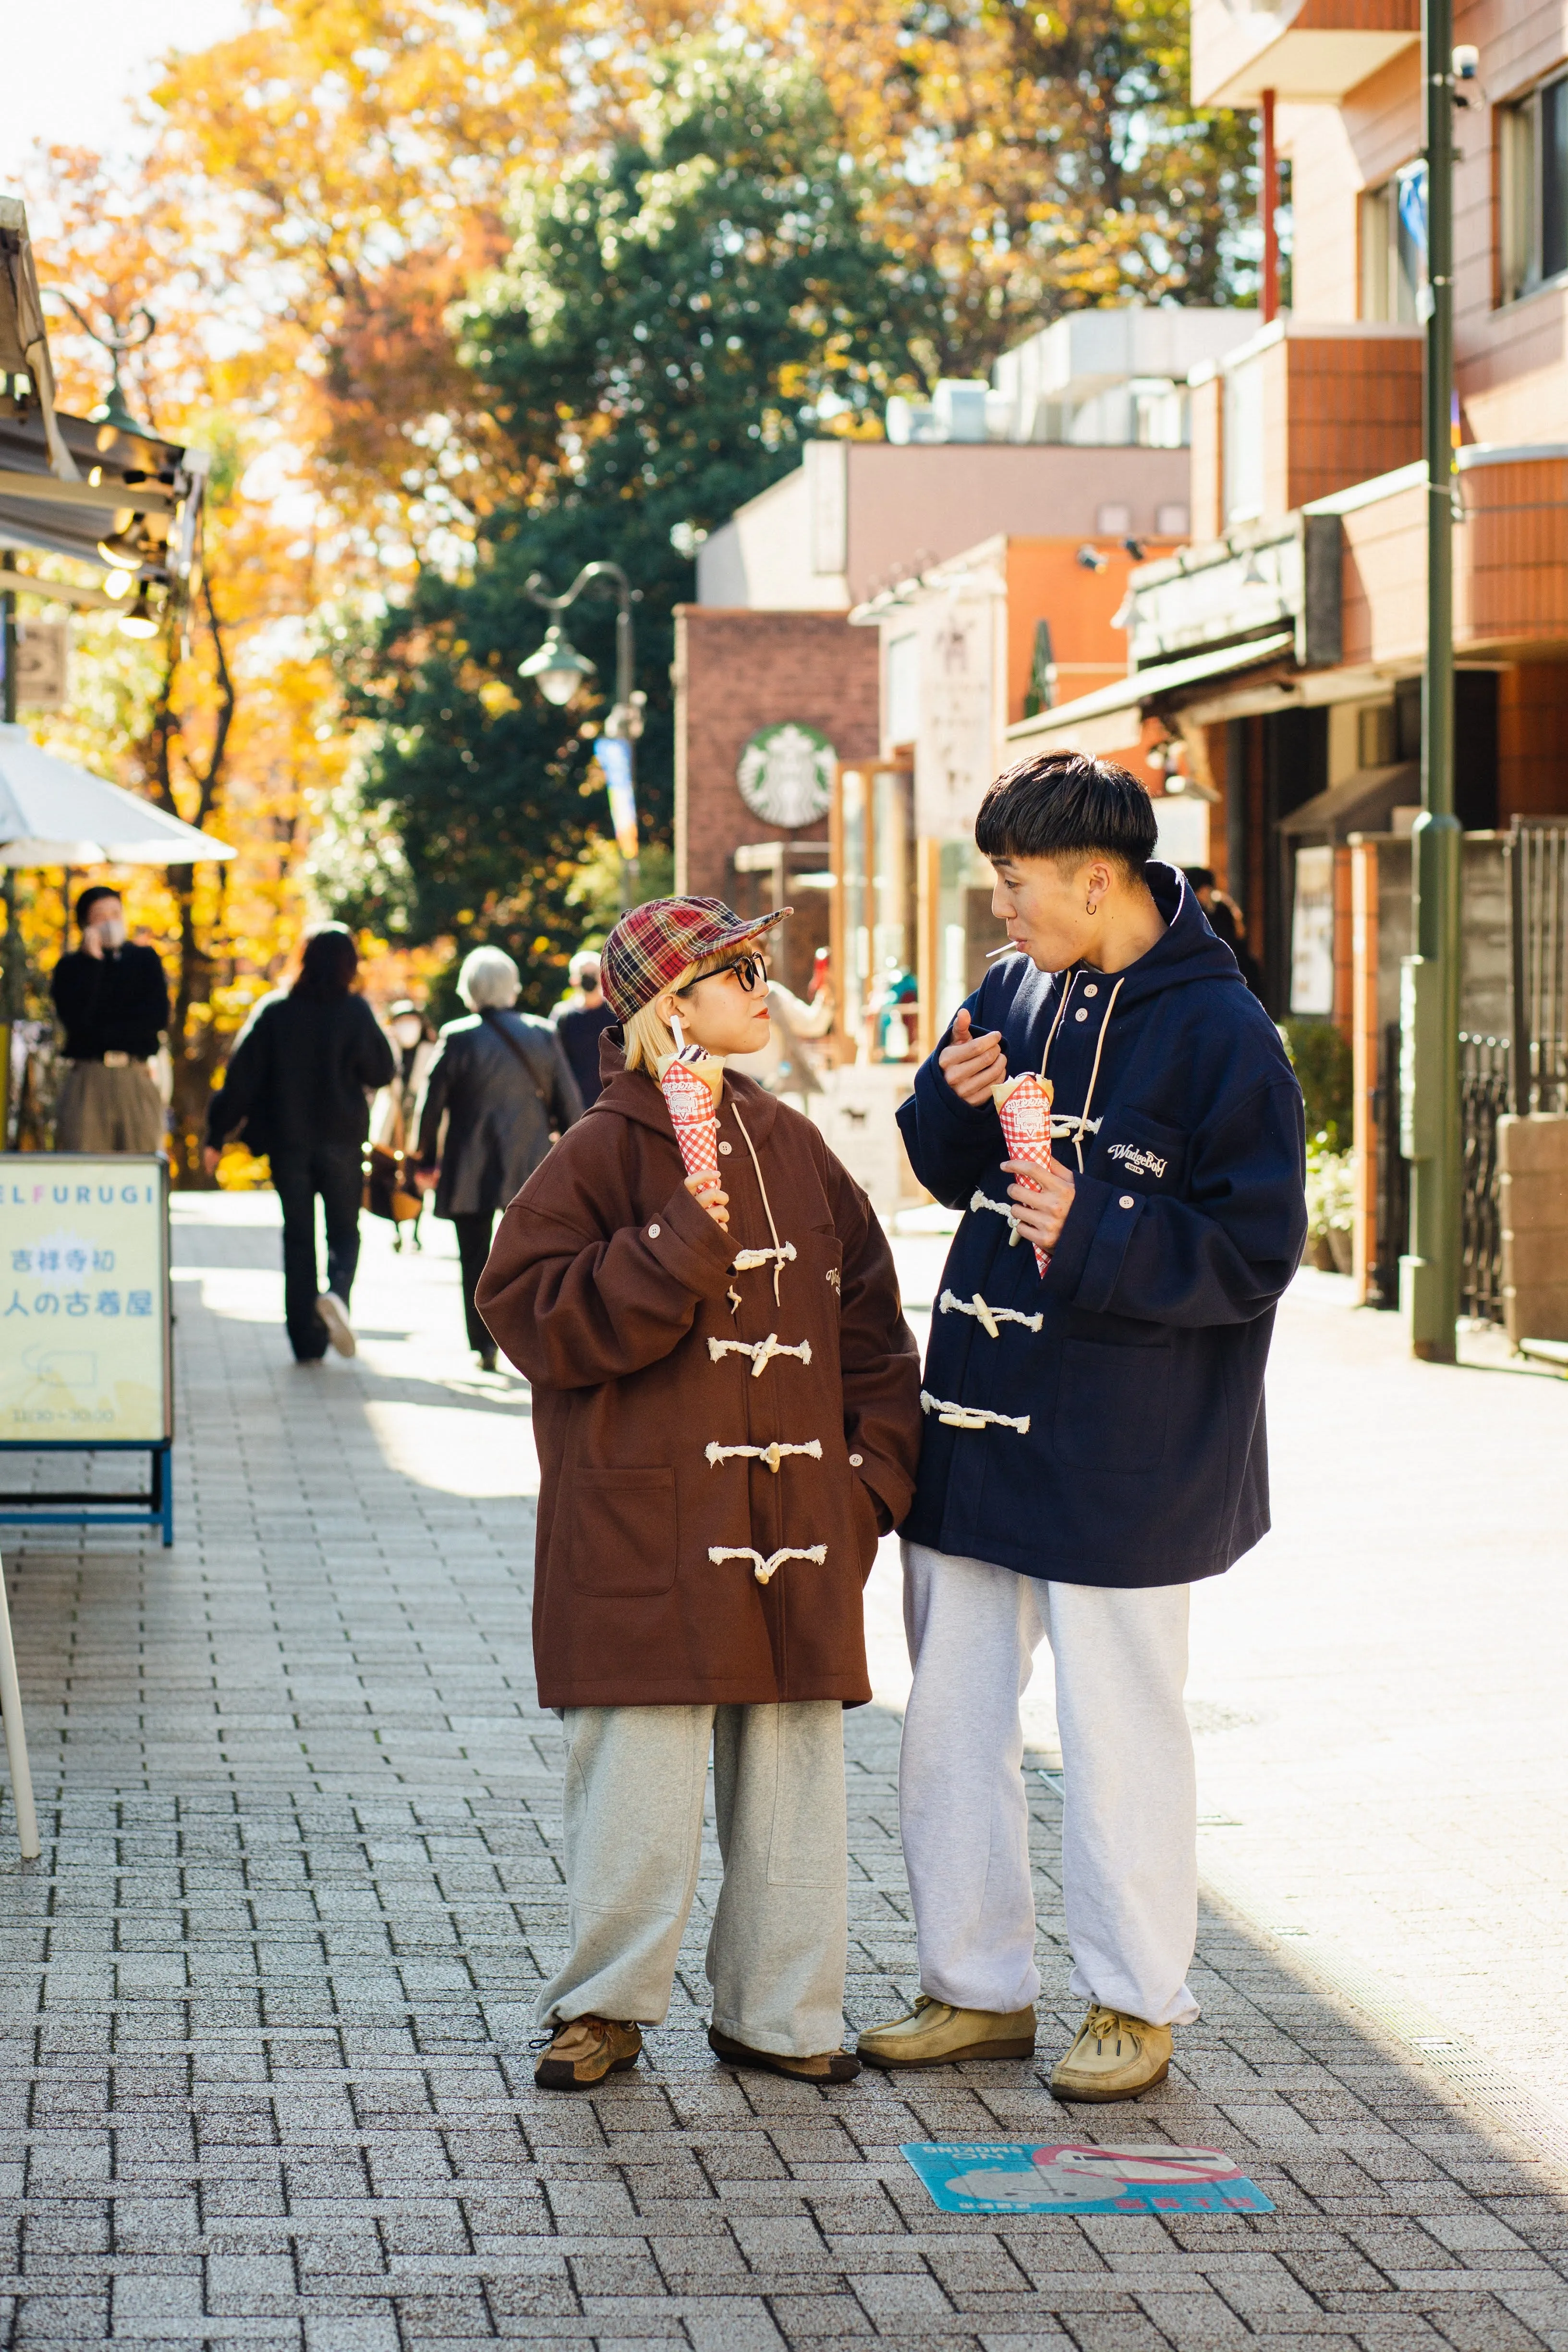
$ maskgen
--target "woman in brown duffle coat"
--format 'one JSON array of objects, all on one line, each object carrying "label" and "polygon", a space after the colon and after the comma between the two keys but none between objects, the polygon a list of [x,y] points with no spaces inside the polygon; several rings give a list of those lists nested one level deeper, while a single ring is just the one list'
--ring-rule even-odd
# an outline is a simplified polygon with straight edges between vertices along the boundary
[{"label": "woman in brown duffle coat", "polygon": [[842,1706],[868,1700],[861,1594],[879,1538],[908,1508],[919,1448],[919,1356],[901,1314],[891,1253],[869,1203],[811,1123],[743,1077],[726,1076],[718,1114],[719,1182],[686,1175],[670,1114],[645,1055],[650,1007],[679,1008],[689,1036],[715,1052],[755,1047],[767,988],[751,925],[712,900],[657,900],[623,919],[605,950],[605,994],[626,1026],[602,1039],[605,1089],[508,1208],[477,1296],[487,1327],[531,1382],[541,1471],[533,1633],[541,1702],[562,1712],[566,1737],[565,1843],[572,1953],[540,1994],[536,2019],[554,2033],[536,2076],[546,2087],[578,2088],[637,2060],[639,2023],[662,2022],[696,1881],[710,1741],[725,1877],[708,1948],[715,2050],[726,2058],[825,2081],[848,2080],[858,2063],[839,2049],[847,1929]]}]

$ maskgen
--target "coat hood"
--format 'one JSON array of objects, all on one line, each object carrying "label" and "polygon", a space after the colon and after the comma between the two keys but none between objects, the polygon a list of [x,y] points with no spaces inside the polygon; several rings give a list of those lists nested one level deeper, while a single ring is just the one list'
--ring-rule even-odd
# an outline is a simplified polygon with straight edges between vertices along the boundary
[{"label": "coat hood", "polygon": [[[1199,981],[1231,981],[1245,986],[1236,957],[1229,947],[1216,936],[1180,870],[1153,860],[1145,869],[1145,877],[1166,928],[1162,938],[1135,962],[1107,977],[1117,986],[1119,1008],[1126,1008],[1159,992]],[[1063,970],[1062,980],[1079,972],[1100,977],[1099,970],[1082,961]],[[1010,972],[1014,961],[998,958],[997,964]]]},{"label": "coat hood", "polygon": [[[644,1068],[631,1073],[626,1069],[623,1029],[617,1024],[604,1031],[599,1041],[599,1064],[603,1090],[585,1116],[616,1115],[666,1135],[672,1131],[669,1112],[657,1079]],[[723,1099],[735,1103],[754,1144],[771,1132],[778,1107],[773,1097],[753,1081],[726,1066]]]}]

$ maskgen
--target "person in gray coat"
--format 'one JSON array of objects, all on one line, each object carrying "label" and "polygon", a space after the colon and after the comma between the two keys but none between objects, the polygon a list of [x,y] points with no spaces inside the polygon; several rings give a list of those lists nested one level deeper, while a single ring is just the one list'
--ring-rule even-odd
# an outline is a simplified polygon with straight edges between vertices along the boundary
[{"label": "person in gray coat", "polygon": [[489,1255],[495,1219],[543,1159],[552,1139],[583,1115],[583,1101],[559,1039],[550,1023],[515,1011],[521,979],[513,960],[499,948],[482,947],[470,951],[460,968],[457,992],[472,1013],[443,1028],[424,1086],[419,1115],[416,1180],[421,1191],[435,1190],[435,1215],[454,1223],[458,1246],[468,1339],[484,1369],[495,1370],[498,1349],[475,1308],[475,1288]]}]

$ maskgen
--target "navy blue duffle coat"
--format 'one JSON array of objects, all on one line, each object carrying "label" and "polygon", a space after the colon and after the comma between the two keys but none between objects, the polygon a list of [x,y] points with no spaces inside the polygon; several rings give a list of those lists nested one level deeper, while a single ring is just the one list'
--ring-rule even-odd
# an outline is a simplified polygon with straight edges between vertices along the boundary
[{"label": "navy blue duffle coat", "polygon": [[[994,1107],[968,1108],[948,1086],[932,1054],[899,1119],[914,1172],[942,1202],[964,1211],[940,1286],[924,1379],[925,1416],[916,1497],[900,1532],[919,1543],[1055,1580],[1122,1589],[1185,1583],[1222,1571],[1259,1539],[1269,1525],[1263,1382],[1277,1301],[1297,1269],[1306,1236],[1303,1099],[1279,1034],[1177,872],[1154,863],[1147,877],[1168,929],[1158,943],[1123,972],[1040,973],[1022,953],[999,961],[968,1002],[974,1030],[1000,1030],[1010,1074],[1040,1069],[1050,1033],[1057,1159],[1077,1180],[1074,1203],[1043,1277],[1028,1243],[1011,1239],[1001,1128]],[[1012,1311],[990,1334],[975,1302]]]}]

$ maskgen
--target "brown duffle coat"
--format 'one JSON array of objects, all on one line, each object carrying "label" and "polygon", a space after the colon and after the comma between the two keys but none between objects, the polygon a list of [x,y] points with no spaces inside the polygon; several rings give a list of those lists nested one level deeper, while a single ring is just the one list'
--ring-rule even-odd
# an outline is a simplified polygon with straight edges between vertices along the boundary
[{"label": "brown duffle coat", "polygon": [[[719,1114],[722,1181],[731,1199],[728,1234],[691,1199],[663,1094],[647,1072],[627,1073],[614,1032],[603,1040],[605,1092],[557,1144],[507,1210],[476,1297],[487,1327],[531,1383],[541,1473],[533,1632],[540,1698],[546,1706],[868,1699],[861,1594],[880,1533],[904,1515],[911,1496],[920,1443],[919,1358],[900,1308],[891,1253],[869,1203],[810,1122],[742,1077],[727,1077]],[[748,1354],[773,1337],[781,1352]],[[786,1252],[746,1265],[746,1252]]]}]

